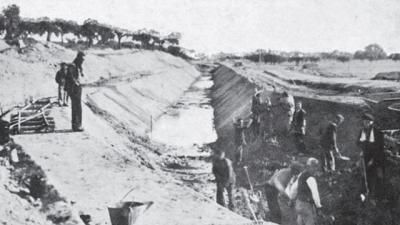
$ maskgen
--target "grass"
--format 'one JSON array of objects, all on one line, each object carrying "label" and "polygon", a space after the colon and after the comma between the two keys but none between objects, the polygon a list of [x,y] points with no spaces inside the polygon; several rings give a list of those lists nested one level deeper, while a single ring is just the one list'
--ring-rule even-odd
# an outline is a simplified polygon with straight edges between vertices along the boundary
[{"label": "grass", "polygon": [[377,73],[384,72],[400,71],[400,62],[396,62],[391,60],[381,60],[377,61],[359,60],[354,60],[344,63],[336,61],[330,60],[323,60],[318,63],[319,70],[323,73],[336,74],[340,76],[353,76],[357,77],[361,79],[370,79],[374,77]]}]

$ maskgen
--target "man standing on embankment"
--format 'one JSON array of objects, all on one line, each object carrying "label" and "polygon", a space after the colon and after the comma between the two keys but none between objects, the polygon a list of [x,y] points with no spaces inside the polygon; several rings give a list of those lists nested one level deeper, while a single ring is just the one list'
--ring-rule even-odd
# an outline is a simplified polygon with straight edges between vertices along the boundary
[{"label": "man standing on embankment", "polygon": [[82,124],[82,107],[81,103],[82,89],[81,84],[79,79],[79,75],[83,76],[82,68],[82,64],[84,60],[84,56],[83,52],[78,52],[77,56],[73,62],[73,64],[68,64],[68,73],[66,77],[66,89],[71,99],[71,109],[72,131],[83,131]]}]

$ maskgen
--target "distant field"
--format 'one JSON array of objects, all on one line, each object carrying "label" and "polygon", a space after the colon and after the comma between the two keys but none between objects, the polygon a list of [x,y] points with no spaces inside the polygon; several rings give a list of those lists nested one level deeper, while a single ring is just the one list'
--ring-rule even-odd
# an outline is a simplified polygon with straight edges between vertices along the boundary
[{"label": "distant field", "polygon": [[354,76],[358,77],[362,79],[369,79],[374,77],[377,73],[384,72],[400,71],[400,62],[396,62],[391,60],[369,61],[353,60],[347,63],[343,63],[331,60],[323,60],[318,63],[319,71],[323,73],[334,74],[341,76]]}]

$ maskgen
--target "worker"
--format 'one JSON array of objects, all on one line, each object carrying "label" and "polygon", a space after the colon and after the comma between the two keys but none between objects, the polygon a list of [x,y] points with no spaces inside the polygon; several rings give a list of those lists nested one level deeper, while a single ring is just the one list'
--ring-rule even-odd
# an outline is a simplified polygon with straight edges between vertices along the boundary
[{"label": "worker", "polygon": [[241,118],[236,119],[238,120],[233,119],[234,121],[234,135],[235,151],[236,149],[235,156],[235,164],[239,164],[242,162],[243,158],[243,154],[244,146],[247,145],[245,133],[245,130],[249,128],[250,127],[250,123],[246,125],[243,119]]},{"label": "worker", "polygon": [[384,140],[383,135],[381,131],[377,129],[374,123],[374,117],[370,114],[367,113],[362,116],[363,127],[360,132],[357,143],[360,148],[362,149],[361,156],[363,156],[367,181],[367,188],[366,192],[370,194],[369,196],[372,201],[378,200],[382,197],[383,191],[384,165],[385,158],[384,155]]},{"label": "worker", "polygon": [[330,171],[335,171],[336,168],[334,155],[335,153],[339,155],[341,154],[337,145],[337,128],[343,123],[344,119],[344,118],[341,114],[337,114],[335,117],[334,121],[329,122],[322,135],[320,140],[320,144],[322,151],[321,153],[322,165],[323,170],[327,172]]},{"label": "worker", "polygon": [[265,184],[256,185],[255,187],[264,186],[265,188],[265,194],[267,199],[268,207],[270,211],[270,218],[269,220],[275,223],[281,224],[281,211],[278,199],[279,194],[284,196],[290,199],[290,198],[285,191],[290,181],[302,171],[302,167],[300,163],[295,162],[290,165],[290,167],[277,170]]},{"label": "worker", "polygon": [[293,120],[291,126],[291,130],[293,133],[296,148],[297,148],[298,153],[306,153],[305,139],[304,141],[306,130],[306,113],[304,109],[302,107],[302,102],[297,100],[295,110],[293,117]]},{"label": "worker", "polygon": [[306,168],[301,174],[298,179],[297,197],[295,205],[295,209],[297,216],[297,225],[316,225],[316,218],[318,213],[322,207],[319,194],[317,182],[315,177],[319,169],[319,161],[314,158],[309,158],[306,163]]},{"label": "worker", "polygon": [[279,104],[281,108],[283,117],[281,123],[282,121],[283,125],[281,132],[286,135],[289,131],[291,127],[292,119],[293,121],[293,116],[295,109],[295,104],[294,97],[287,92],[283,92],[281,97],[279,101]]},{"label": "worker", "polygon": [[75,131],[83,131],[82,124],[82,107],[81,103],[82,89],[81,84],[79,80],[79,75],[75,65],[73,64],[69,64],[68,67],[68,72],[66,78],[66,88],[67,92],[71,99],[71,110],[72,130]]},{"label": "worker", "polygon": [[74,59],[73,63],[75,66],[77,70],[78,74],[79,75],[83,77],[84,76],[83,71],[83,67],[82,67],[84,60],[84,58],[85,54],[81,51],[80,50],[77,54],[76,58]]},{"label": "worker", "polygon": [[5,144],[9,142],[10,138],[10,134],[9,127],[10,123],[2,118],[1,116],[0,118],[0,146]]},{"label": "worker", "polygon": [[226,205],[224,195],[224,191],[227,190],[229,204],[228,207],[232,210],[234,209],[233,194],[233,189],[236,181],[235,174],[233,168],[232,163],[229,159],[225,157],[225,153],[220,150],[216,150],[215,153],[212,167],[212,171],[215,177],[216,182],[217,186],[217,191],[216,195],[217,203],[225,207]]},{"label": "worker", "polygon": [[263,110],[261,116],[261,134],[263,138],[264,142],[265,141],[272,135],[273,131],[273,122],[272,105],[271,101],[269,97],[268,96],[263,104]]},{"label": "worker", "polygon": [[60,106],[68,106],[68,95],[65,89],[66,78],[68,71],[67,64],[63,62],[60,65],[60,69],[57,71],[55,79],[57,84],[58,84],[58,101]]},{"label": "worker", "polygon": [[255,92],[255,93],[252,99],[251,114],[251,121],[252,131],[255,138],[256,139],[260,134],[261,115],[262,111],[262,100],[261,96],[262,90],[258,90],[256,87]]}]

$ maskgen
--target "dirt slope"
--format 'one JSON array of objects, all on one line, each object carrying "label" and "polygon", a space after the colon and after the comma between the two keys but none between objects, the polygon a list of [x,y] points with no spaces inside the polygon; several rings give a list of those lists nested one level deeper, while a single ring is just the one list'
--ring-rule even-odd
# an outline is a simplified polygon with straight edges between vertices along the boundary
[{"label": "dirt slope", "polygon": [[[93,50],[86,52],[84,90],[83,124],[86,130],[82,133],[70,133],[70,108],[55,108],[52,112],[56,122],[56,133],[44,134],[18,135],[13,137],[43,170],[47,176],[47,183],[53,186],[74,210],[72,211],[90,215],[94,224],[110,224],[108,216],[107,207],[119,201],[126,192],[133,189],[127,200],[152,201],[156,202],[143,218],[143,224],[246,224],[248,220],[216,204],[214,200],[207,198],[160,169],[160,153],[167,150],[151,144],[146,138],[137,135],[143,135],[148,130],[150,114],[156,119],[169,105],[175,102],[199,75],[198,71],[186,61],[161,52],[141,51],[131,51]],[[2,63],[0,81],[0,102],[6,107],[23,102],[28,96],[39,97],[55,96],[57,92],[54,77],[56,70],[55,64],[61,61],[72,61],[76,52],[51,44],[38,43],[26,48],[24,54],[19,54],[14,50],[6,50],[0,57]],[[0,193],[11,204],[0,207],[0,215],[7,214],[10,209],[18,213],[21,206],[12,194],[0,186]],[[39,213],[39,208],[29,209],[30,203],[22,203],[23,207],[43,220],[25,224],[45,224],[45,216]],[[14,220],[12,216],[4,217],[6,224],[24,224],[12,221],[24,221],[26,217],[21,216]]]}]

